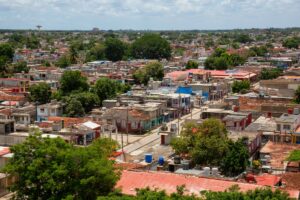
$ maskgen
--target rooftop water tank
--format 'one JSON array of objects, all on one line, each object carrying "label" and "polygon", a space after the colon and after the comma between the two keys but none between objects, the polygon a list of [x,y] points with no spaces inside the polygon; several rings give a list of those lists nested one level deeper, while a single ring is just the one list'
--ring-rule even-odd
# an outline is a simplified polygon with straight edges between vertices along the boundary
[{"label": "rooftop water tank", "polygon": [[189,170],[189,161],[184,161],[182,162],[183,170]]},{"label": "rooftop water tank", "polygon": [[213,169],[212,167],[212,174],[213,176],[217,176],[218,174],[218,168],[214,167]]},{"label": "rooftop water tank", "polygon": [[181,157],[177,155],[174,157],[174,164],[181,164]]},{"label": "rooftop water tank", "polygon": [[209,176],[210,174],[210,167],[204,167],[203,170],[203,175],[205,176]]},{"label": "rooftop water tank", "polygon": [[145,154],[145,162],[148,163],[152,163],[152,159],[153,160],[152,154]]},{"label": "rooftop water tank", "polygon": [[158,161],[159,166],[160,165],[164,165],[164,161],[165,163],[164,158],[163,156],[159,156]]}]

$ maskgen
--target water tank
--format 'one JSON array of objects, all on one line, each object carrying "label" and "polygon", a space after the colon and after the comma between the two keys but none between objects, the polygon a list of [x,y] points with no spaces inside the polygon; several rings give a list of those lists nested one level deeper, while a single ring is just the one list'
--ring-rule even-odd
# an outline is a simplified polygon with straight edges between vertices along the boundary
[{"label": "water tank", "polygon": [[174,164],[181,164],[181,157],[177,155],[174,157]]},{"label": "water tank", "polygon": [[217,176],[218,174],[218,168],[214,167],[213,169],[212,167],[212,174],[213,176]]},{"label": "water tank", "polygon": [[160,165],[164,165],[164,161],[165,163],[164,158],[163,156],[159,156],[158,161],[159,166]]},{"label": "water tank", "polygon": [[203,170],[203,175],[205,176],[209,176],[210,174],[210,167],[204,167]]},{"label": "water tank", "polygon": [[152,163],[152,159],[153,160],[152,154],[145,154],[145,162],[148,163]]},{"label": "water tank", "polygon": [[188,161],[184,161],[182,162],[183,170],[189,170],[189,162]]},{"label": "water tank", "polygon": [[173,164],[169,164],[169,170],[170,172],[174,172],[175,170],[175,165]]},{"label": "water tank", "polygon": [[294,108],[294,115],[299,115],[300,113],[299,108]]}]

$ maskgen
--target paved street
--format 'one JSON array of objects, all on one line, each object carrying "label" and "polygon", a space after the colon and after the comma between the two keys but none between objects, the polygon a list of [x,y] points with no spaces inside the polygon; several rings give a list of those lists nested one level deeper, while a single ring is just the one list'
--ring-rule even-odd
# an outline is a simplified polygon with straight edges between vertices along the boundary
[{"label": "paved street", "polygon": [[[137,140],[130,144],[124,147],[124,151],[126,154],[130,154],[142,148],[145,149],[149,144],[149,147],[151,147],[160,143],[160,139],[159,132],[160,127],[159,127],[149,132],[151,133],[146,136],[143,136],[141,139]],[[192,110],[192,115],[190,114],[186,115],[182,117],[181,118],[179,122],[179,128],[183,127],[182,126],[181,124],[187,119],[199,119],[201,110],[196,108]],[[177,124],[178,122],[178,120],[177,119],[167,123],[168,127],[172,126],[170,125],[173,124]],[[122,159],[121,157],[118,159]]]}]

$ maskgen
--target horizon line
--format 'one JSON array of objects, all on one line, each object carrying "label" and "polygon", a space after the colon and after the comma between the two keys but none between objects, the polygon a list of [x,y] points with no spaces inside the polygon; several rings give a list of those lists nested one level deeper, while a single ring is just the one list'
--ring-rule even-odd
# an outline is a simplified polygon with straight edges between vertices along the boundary
[{"label": "horizon line", "polygon": [[47,31],[55,31],[64,32],[62,31],[69,32],[77,32],[75,31],[82,32],[93,32],[93,29],[96,28],[100,29],[98,30],[99,32],[104,31],[102,32],[117,31],[140,31],[144,32],[146,31],[151,32],[158,31],[171,31],[169,32],[176,31],[196,31],[201,32],[201,31],[205,32],[210,31],[225,31],[244,30],[272,30],[272,29],[276,30],[295,29],[300,29],[300,26],[296,26],[294,27],[275,27],[257,28],[253,28],[255,27],[249,28],[241,28],[215,29],[129,29],[101,29],[97,27],[93,27],[93,28],[89,29],[43,29],[37,30],[39,29],[23,28],[13,28],[15,29],[9,28],[0,28],[0,32],[7,31],[36,31],[40,32]]}]

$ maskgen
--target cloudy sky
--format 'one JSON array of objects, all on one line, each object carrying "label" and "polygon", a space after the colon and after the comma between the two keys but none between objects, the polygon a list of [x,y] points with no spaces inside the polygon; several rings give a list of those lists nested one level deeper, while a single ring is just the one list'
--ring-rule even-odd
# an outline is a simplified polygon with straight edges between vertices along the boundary
[{"label": "cloudy sky", "polygon": [[244,28],[294,27],[300,27],[300,0],[0,0],[0,29],[10,28],[11,29],[34,29],[37,24],[43,25],[43,29],[61,29],[65,30],[76,29],[89,30],[95,27],[102,29],[154,29],[158,30],[191,29],[221,29]]}]

